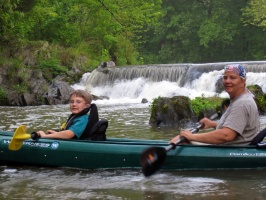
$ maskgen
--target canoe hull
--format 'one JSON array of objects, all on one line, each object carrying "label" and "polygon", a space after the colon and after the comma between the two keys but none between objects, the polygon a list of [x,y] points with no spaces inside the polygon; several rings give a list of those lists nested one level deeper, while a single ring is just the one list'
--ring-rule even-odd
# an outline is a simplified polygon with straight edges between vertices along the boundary
[{"label": "canoe hull", "polygon": [[[33,165],[55,167],[65,167],[89,169],[110,168],[141,168],[140,163],[140,154],[146,149],[153,146],[168,147],[168,141],[154,140],[120,139],[111,138],[106,141],[65,140],[43,139],[36,141],[29,139],[24,142],[21,149],[17,151],[8,150],[8,145],[12,137],[13,133],[9,132],[0,132],[0,164],[6,164]],[[180,146],[168,152],[162,168],[174,170],[187,170],[210,169],[245,169],[266,168],[266,149],[259,149],[254,146],[244,147],[207,146],[191,145]]]}]

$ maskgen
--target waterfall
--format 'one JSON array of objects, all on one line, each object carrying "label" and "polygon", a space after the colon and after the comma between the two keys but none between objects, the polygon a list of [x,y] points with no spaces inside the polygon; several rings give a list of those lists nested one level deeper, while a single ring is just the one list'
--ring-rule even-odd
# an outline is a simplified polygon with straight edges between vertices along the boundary
[{"label": "waterfall", "polygon": [[150,65],[130,66],[110,68],[99,68],[90,73],[86,78],[84,87],[93,94],[99,96],[107,96],[113,99],[125,101],[140,102],[143,97],[150,100],[159,96],[172,97],[172,96],[181,95],[187,96],[192,99],[198,96],[227,96],[225,92],[218,94],[215,91],[215,85],[222,76],[223,74],[223,69],[226,64],[238,63],[243,65],[247,72],[247,85],[252,85],[256,84],[260,86],[265,93],[266,91],[266,61],[256,61],[250,62],[228,62],[218,63],[196,64],[164,64]]}]

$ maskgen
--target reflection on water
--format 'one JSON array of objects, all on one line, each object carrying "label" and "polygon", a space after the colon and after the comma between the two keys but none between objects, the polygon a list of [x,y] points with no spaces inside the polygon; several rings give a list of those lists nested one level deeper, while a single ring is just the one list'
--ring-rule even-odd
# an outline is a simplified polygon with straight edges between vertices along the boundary
[{"label": "reflection on water", "polygon": [[[194,199],[215,200],[224,199],[261,200],[265,199],[266,193],[266,170],[253,170],[207,171],[160,171],[156,174],[148,178],[144,177],[140,170],[88,170],[57,168],[47,168],[23,166],[18,167],[12,166],[0,166],[0,199],[89,199],[108,199],[112,200],[123,199],[139,199],[168,200],[176,199],[189,200]],[[109,120],[108,137],[144,138],[149,139],[168,139],[174,136],[179,130],[172,131],[149,127],[149,106],[144,104],[127,104],[113,105],[97,104],[99,109],[100,118],[105,118]],[[38,129],[57,128],[65,121],[70,113],[67,105],[62,105],[58,106],[16,107],[0,107],[1,116],[0,123],[0,129],[14,131],[19,125],[26,124],[29,132]],[[261,115],[261,126],[266,127],[266,118]]]},{"label": "reflection on water", "polygon": [[192,171],[160,172],[148,178],[143,177],[140,171],[132,170],[86,170],[53,168],[10,167],[1,166],[0,169],[0,199],[95,199],[110,199],[114,200],[119,199],[153,199],[157,200],[170,199],[183,199],[187,200],[194,199],[239,199],[248,200],[252,199],[261,200],[265,198],[266,176],[266,172],[257,170],[251,171]]}]

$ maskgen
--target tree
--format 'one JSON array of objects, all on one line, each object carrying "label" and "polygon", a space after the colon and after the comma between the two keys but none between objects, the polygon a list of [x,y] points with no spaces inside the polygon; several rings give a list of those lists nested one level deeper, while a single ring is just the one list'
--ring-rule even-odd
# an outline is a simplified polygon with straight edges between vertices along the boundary
[{"label": "tree", "polygon": [[102,0],[94,1],[96,0],[59,0],[55,2],[50,0],[39,0],[29,18],[35,23],[29,35],[30,40],[46,40],[50,42],[57,43],[66,46],[71,46],[86,45],[92,55],[100,55],[100,60],[110,59],[107,57],[117,57],[118,61],[118,64],[131,64],[135,63],[137,53],[136,50],[136,46],[140,43],[141,39],[139,33],[144,30],[145,26],[152,23],[157,20],[160,9],[160,4],[161,0],[139,0],[135,1],[125,0],[124,1]]},{"label": "tree", "polygon": [[26,21],[25,16],[34,6],[36,1],[34,0],[1,0],[0,3],[0,43],[5,45],[10,43],[15,44],[25,39],[27,33],[30,28],[30,24]]},{"label": "tree", "polygon": [[158,61],[160,63],[197,62],[212,62],[233,61],[256,60],[265,59],[265,34],[261,28],[252,26],[244,26],[242,19],[242,11],[247,5],[247,0],[241,0],[236,1],[226,0],[199,0],[195,1],[191,0],[164,0],[162,6],[163,15],[156,26],[153,31],[147,32],[150,34],[156,33],[155,37],[147,47],[141,50],[144,52],[152,52],[157,53],[153,50],[157,49]]},{"label": "tree", "polygon": [[245,9],[243,9],[244,20],[244,24],[248,25],[248,24],[260,27],[262,27],[265,31],[266,27],[266,1],[264,0],[251,0]]}]

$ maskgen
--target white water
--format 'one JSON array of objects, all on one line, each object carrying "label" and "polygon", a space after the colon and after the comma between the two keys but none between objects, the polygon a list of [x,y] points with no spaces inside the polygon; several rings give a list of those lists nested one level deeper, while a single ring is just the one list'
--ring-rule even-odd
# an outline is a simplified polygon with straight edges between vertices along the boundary
[{"label": "white water", "polygon": [[[254,199],[261,200],[266,198],[266,170],[246,170],[210,171],[160,171],[155,175],[145,179],[140,170],[87,170],[60,168],[52,168],[21,166],[17,167],[11,166],[0,166],[0,199],[59,199],[63,200],[68,199],[151,199],[155,200],[178,199],[188,200],[193,199],[205,199],[209,200],[226,199],[238,199],[247,200]],[[138,138],[145,139],[163,139],[168,140],[176,135],[177,129],[172,132],[149,128],[149,119],[148,104],[140,104],[142,98],[150,99],[160,96],[170,97],[176,95],[185,95],[191,98],[204,94],[206,96],[217,95],[214,91],[215,81],[222,75],[222,71],[212,71],[207,73],[203,73],[199,78],[180,88],[177,83],[168,81],[152,82],[140,77],[133,80],[124,80],[115,82],[112,86],[95,87],[91,90],[92,94],[100,96],[109,96],[110,100],[97,101],[100,116],[109,120],[108,137]],[[17,107],[0,107],[0,111],[4,113],[0,120],[0,129],[13,131],[18,125],[27,124],[29,133],[37,128],[45,131],[47,127],[56,128],[69,116],[69,109],[67,105],[55,105],[57,106]],[[266,92],[266,73],[247,73],[247,85],[259,84]],[[72,86],[74,88],[88,89],[85,85],[91,73],[85,73],[79,83]],[[261,129],[266,126],[265,116],[261,116]],[[109,106],[118,103],[122,105]]]},{"label": "white water", "polygon": [[[105,100],[97,101],[97,103],[103,104],[140,103],[143,98],[145,98],[150,102],[155,98],[160,97],[170,97],[177,96],[181,95],[186,96],[192,99],[202,96],[209,97],[213,96],[228,97],[227,93],[223,92],[219,94],[215,92],[215,84],[218,80],[223,74],[223,70],[216,70],[204,73],[198,78],[194,80],[190,83],[186,83],[184,87],[180,87],[178,83],[174,82],[166,81],[156,82],[152,82],[142,77],[137,78],[132,80],[122,80],[116,81],[112,84],[90,88],[90,89],[85,85],[91,73],[84,74],[80,82],[80,83],[71,86],[75,89],[85,89],[97,96],[106,96],[110,98],[109,100]],[[247,85],[252,85],[256,84],[260,86],[265,94],[266,90],[266,73],[259,72],[261,73],[248,72],[247,75]]]}]

